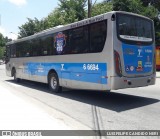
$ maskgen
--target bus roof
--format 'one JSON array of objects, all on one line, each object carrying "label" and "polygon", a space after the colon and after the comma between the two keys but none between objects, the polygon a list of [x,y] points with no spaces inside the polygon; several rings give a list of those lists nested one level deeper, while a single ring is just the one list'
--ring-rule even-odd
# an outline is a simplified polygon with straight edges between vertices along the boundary
[{"label": "bus roof", "polygon": [[[99,15],[89,18],[87,18],[83,20],[75,22],[70,24],[64,25],[59,25],[55,27],[50,28],[34,34],[35,35],[28,36],[20,39],[14,40],[10,42],[9,42],[5,45],[10,45],[16,43],[26,41],[28,40],[37,38],[41,36],[48,35],[54,33],[58,31],[61,31],[73,28],[70,26],[74,26],[76,24],[80,24],[90,20],[92,20],[103,16],[105,20],[106,18],[107,20],[107,16],[111,16],[112,14],[119,13],[132,15],[137,16],[148,19],[148,20],[152,20],[150,18],[140,15],[133,13],[122,11],[112,11],[110,12],[109,12]],[[76,25],[75,29],[77,27]],[[94,21],[97,22],[99,21]],[[82,26],[85,24],[81,25]],[[80,27],[79,25],[78,27]]]}]

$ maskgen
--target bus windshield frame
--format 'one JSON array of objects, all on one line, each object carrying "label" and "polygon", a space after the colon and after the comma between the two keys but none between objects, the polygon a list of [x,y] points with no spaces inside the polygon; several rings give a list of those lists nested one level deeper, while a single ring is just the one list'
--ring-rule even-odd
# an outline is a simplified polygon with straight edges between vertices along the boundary
[{"label": "bus windshield frame", "polygon": [[[153,25],[152,20],[145,18],[139,16],[126,14],[122,13],[117,13],[116,17],[117,17],[116,23],[117,29],[117,36],[119,40],[125,43],[130,44],[134,44],[149,45],[153,44],[154,40],[153,29]],[[121,29],[120,27],[121,25]],[[128,25],[129,24],[131,25]]]}]

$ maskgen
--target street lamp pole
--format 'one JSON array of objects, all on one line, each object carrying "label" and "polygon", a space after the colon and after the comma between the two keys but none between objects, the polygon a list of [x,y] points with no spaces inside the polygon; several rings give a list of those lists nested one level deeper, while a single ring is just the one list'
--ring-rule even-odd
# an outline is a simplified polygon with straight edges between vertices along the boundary
[{"label": "street lamp pole", "polygon": [[88,18],[92,17],[91,16],[91,7],[92,3],[91,5],[92,1],[93,0],[88,0]]},{"label": "street lamp pole", "polygon": [[93,1],[92,0],[88,0],[88,17],[89,19],[92,15],[92,7],[94,7],[95,3],[96,5],[97,0],[94,1],[94,4],[92,4]]}]

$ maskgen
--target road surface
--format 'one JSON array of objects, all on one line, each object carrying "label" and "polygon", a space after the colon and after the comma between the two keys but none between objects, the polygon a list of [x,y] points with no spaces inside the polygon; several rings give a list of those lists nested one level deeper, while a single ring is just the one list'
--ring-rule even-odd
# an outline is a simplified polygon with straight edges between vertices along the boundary
[{"label": "road surface", "polygon": [[75,129],[79,129],[112,130],[160,130],[160,74],[157,75],[156,85],[152,86],[144,87],[140,88],[128,89],[119,90],[108,93],[94,91],[74,90],[65,90],[59,94],[53,94],[48,90],[48,86],[45,84],[28,81],[23,81],[18,84],[14,82],[13,78],[5,76],[5,70],[4,65],[0,65],[0,86],[4,87],[8,90],[14,95],[17,96],[23,100],[32,103],[44,111],[52,117],[52,116],[64,122],[68,125]]}]

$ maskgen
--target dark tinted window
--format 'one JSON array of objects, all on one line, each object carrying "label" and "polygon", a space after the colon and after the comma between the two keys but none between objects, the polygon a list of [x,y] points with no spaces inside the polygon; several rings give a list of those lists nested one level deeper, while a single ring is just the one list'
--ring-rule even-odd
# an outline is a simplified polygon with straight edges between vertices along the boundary
[{"label": "dark tinted window", "polygon": [[16,57],[27,57],[31,56],[31,47],[28,41],[26,41],[24,42],[16,43]]},{"label": "dark tinted window", "polygon": [[118,37],[123,40],[130,41],[134,42],[135,41],[147,43],[148,42],[152,42],[153,40],[153,39],[152,22],[150,20],[143,18],[138,17],[136,16],[121,14],[116,14],[118,15],[117,26],[118,32],[117,30],[118,34]]},{"label": "dark tinted window", "polygon": [[80,27],[55,33],[50,35],[45,36],[30,40],[14,44],[17,47],[13,47],[13,50],[11,51],[12,57],[15,57],[15,53],[17,58],[18,57],[28,57],[54,55],[73,54],[92,53],[102,52],[103,49],[105,44],[107,32],[107,20],[106,20],[104,21],[103,21]]},{"label": "dark tinted window", "polygon": [[65,31],[63,31],[63,33],[65,36],[65,46],[63,52],[63,54],[70,54],[72,52],[71,49],[70,41],[69,36],[69,30]]},{"label": "dark tinted window", "polygon": [[12,58],[16,57],[16,45],[14,43],[13,46],[12,44],[10,48],[11,50],[11,56]]},{"label": "dark tinted window", "polygon": [[84,27],[77,28],[69,31],[69,39],[70,49],[72,54],[83,53],[87,53],[89,50],[89,40],[88,35],[89,37],[88,30],[88,26],[84,26]]},{"label": "dark tinted window", "polygon": [[42,37],[41,40],[42,54],[43,55],[52,55],[56,53],[54,48],[53,41],[54,43],[53,37],[54,39],[53,35],[47,35],[49,36]]},{"label": "dark tinted window", "polygon": [[101,22],[100,22],[93,24],[90,25],[90,46],[91,52],[101,52],[103,49],[105,44],[107,32],[107,21],[103,21]]},{"label": "dark tinted window", "polygon": [[27,57],[31,56],[32,50],[31,52],[31,48],[30,41],[26,41],[22,43],[23,53],[23,57]]},{"label": "dark tinted window", "polygon": [[29,42],[31,46],[32,52],[31,56],[42,56],[43,55],[42,48],[39,37],[38,39],[34,39]]},{"label": "dark tinted window", "polygon": [[24,53],[23,55],[23,49],[22,45],[23,47],[22,43],[17,43],[16,46],[16,57],[23,57]]},{"label": "dark tinted window", "polygon": [[6,57],[9,58],[10,58],[11,54],[10,50],[12,49],[10,49],[11,45],[8,46],[6,46]]}]

